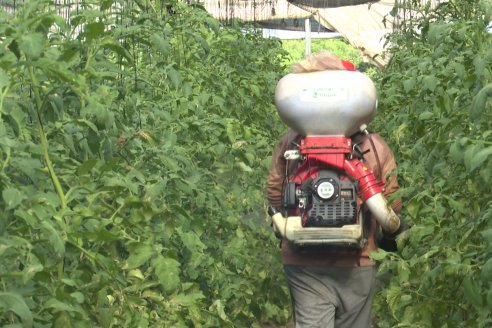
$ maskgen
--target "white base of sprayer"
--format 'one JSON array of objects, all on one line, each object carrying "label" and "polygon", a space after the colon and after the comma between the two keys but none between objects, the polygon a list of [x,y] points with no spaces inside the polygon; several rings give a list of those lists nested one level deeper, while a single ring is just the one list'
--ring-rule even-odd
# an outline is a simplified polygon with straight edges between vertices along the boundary
[{"label": "white base of sprayer", "polygon": [[301,216],[293,216],[286,218],[280,213],[277,213],[272,216],[274,227],[280,235],[294,244],[299,246],[320,245],[344,245],[362,247],[363,241],[363,232],[362,223],[353,225],[347,225],[340,227],[302,227]]}]

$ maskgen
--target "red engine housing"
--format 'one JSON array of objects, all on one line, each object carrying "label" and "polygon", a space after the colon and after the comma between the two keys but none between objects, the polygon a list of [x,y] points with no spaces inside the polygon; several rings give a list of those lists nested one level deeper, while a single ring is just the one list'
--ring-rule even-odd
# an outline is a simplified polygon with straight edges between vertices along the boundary
[{"label": "red engine housing", "polygon": [[[380,181],[376,179],[372,171],[360,160],[353,157],[352,139],[342,136],[307,136],[300,140],[299,152],[303,160],[292,176],[291,182],[299,186],[310,179],[315,179],[321,172],[328,171],[333,171],[340,172],[340,179],[349,179],[358,184],[358,195],[361,200],[365,201],[376,194],[380,193],[384,191],[384,181]],[[302,219],[305,223],[306,218]]]}]

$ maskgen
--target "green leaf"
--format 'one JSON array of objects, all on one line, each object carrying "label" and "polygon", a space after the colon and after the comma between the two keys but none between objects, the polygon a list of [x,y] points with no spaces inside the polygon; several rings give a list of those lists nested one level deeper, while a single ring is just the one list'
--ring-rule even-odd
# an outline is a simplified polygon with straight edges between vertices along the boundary
[{"label": "green leaf", "polygon": [[402,292],[401,288],[400,288],[396,286],[392,286],[387,290],[386,299],[386,300],[391,311],[394,316],[399,306],[399,305]]},{"label": "green leaf", "polygon": [[74,298],[75,301],[80,304],[84,303],[85,297],[83,293],[81,292],[74,292],[69,295],[73,298]]},{"label": "green leaf", "polygon": [[180,227],[176,229],[176,230],[184,246],[190,251],[194,254],[204,253],[203,252],[207,247],[200,239],[200,237],[194,232],[183,232],[181,227]]},{"label": "green leaf", "polygon": [[114,3],[114,0],[102,0],[101,3],[100,11],[104,11],[111,8],[111,7]]},{"label": "green leaf", "polygon": [[3,189],[2,196],[6,206],[7,211],[8,210],[16,208],[22,201],[24,197],[19,190],[13,188],[9,188],[4,190]]},{"label": "green leaf", "polygon": [[480,292],[480,289],[476,281],[472,280],[471,277],[468,276],[463,279],[464,294],[468,301],[478,309],[482,308],[483,302]]},{"label": "green leaf", "polygon": [[428,37],[430,42],[435,43],[439,43],[443,40],[442,39],[443,36],[448,34],[448,28],[447,24],[444,24],[440,22],[436,22],[438,23],[434,23],[430,24],[428,31]]},{"label": "green leaf", "polygon": [[476,121],[480,118],[484,111],[487,107],[486,104],[488,99],[492,97],[492,83],[490,83],[483,88],[477,93],[473,99],[473,100],[470,111],[470,117],[471,119]]},{"label": "green leaf", "polygon": [[469,163],[469,172],[472,172],[479,167],[488,159],[491,154],[492,156],[492,147],[489,147],[482,149],[475,153],[473,155]]},{"label": "green leaf", "polygon": [[97,316],[102,327],[105,328],[110,328],[113,326],[114,314],[116,310],[115,308],[109,308],[97,307]]},{"label": "green leaf", "polygon": [[465,202],[453,199],[452,197],[447,197],[446,195],[445,199],[447,199],[448,203],[450,208],[458,212],[463,214],[467,214],[468,213],[468,209],[466,206]]},{"label": "green leaf", "polygon": [[403,260],[399,260],[398,263],[397,270],[398,268],[398,275],[397,273],[398,281],[402,284],[408,282],[411,271],[407,262]]},{"label": "green leaf", "polygon": [[245,163],[243,162],[237,162],[236,165],[240,170],[244,172],[249,173],[253,172],[253,169]]},{"label": "green leaf", "polygon": [[180,283],[180,263],[174,259],[170,258],[159,257],[158,259],[154,261],[154,270],[159,282],[163,288],[166,293],[170,294],[174,292],[178,287]]},{"label": "green leaf", "polygon": [[206,53],[208,54],[210,50],[210,47],[206,40],[199,34],[197,33],[188,32],[194,39],[200,43],[205,52]]},{"label": "green leaf", "polygon": [[481,234],[486,241],[491,245],[492,245],[492,229],[487,229],[483,231],[482,230]]},{"label": "green leaf", "polygon": [[417,244],[426,236],[430,235],[435,232],[435,227],[432,225],[413,225],[409,231],[410,234],[410,238],[413,244]]},{"label": "green leaf", "polygon": [[174,88],[178,88],[180,85],[183,79],[178,71],[172,67],[169,67],[167,73],[167,75],[169,79],[174,87]]},{"label": "green leaf", "polygon": [[77,172],[79,175],[83,175],[89,173],[96,165],[99,161],[95,159],[91,159],[86,161],[78,168]]},{"label": "green leaf", "polygon": [[155,33],[150,38],[151,43],[154,48],[165,56],[168,54],[170,48],[170,44],[162,37],[159,34]]},{"label": "green leaf", "polygon": [[134,269],[142,265],[150,259],[154,254],[153,247],[149,245],[145,244],[141,244],[132,251],[127,261],[127,269]]},{"label": "green leaf", "polygon": [[1,327],[4,328],[25,328],[25,326],[23,324],[19,323],[17,324],[9,324]]},{"label": "green leaf", "polygon": [[26,126],[26,114],[20,107],[16,106],[12,108],[11,108],[9,113],[7,114],[10,116],[11,120],[11,125],[15,132],[16,136],[22,136],[25,130],[24,130]]},{"label": "green leaf", "polygon": [[6,72],[1,68],[0,69],[0,89],[2,89],[10,84],[10,79]]},{"label": "green leaf", "polygon": [[65,250],[65,243],[63,239],[61,237],[59,233],[52,225],[48,220],[42,220],[41,225],[45,231],[45,232],[48,236],[48,238],[56,254],[60,257],[64,256]]},{"label": "green leaf", "polygon": [[[133,63],[133,59],[129,51],[122,46],[118,41],[110,39],[105,39],[103,43],[102,42],[101,47],[111,50],[122,57],[126,59],[129,63]],[[111,2],[114,0],[110,0]]]},{"label": "green leaf", "polygon": [[71,328],[73,327],[72,322],[72,320],[69,313],[65,311],[61,311],[56,317],[56,319],[53,324],[53,328]]},{"label": "green leaf", "polygon": [[226,133],[230,143],[234,143],[237,137],[235,136],[237,135],[236,130],[236,125],[234,121],[230,120],[227,121],[226,129]]},{"label": "green leaf", "polygon": [[55,313],[60,312],[73,312],[83,314],[83,312],[79,309],[68,303],[60,301],[60,300],[54,298],[50,298],[45,304],[45,308],[53,309]]},{"label": "green leaf", "polygon": [[424,88],[430,90],[428,91],[434,92],[437,86],[438,82],[437,78],[434,76],[425,76],[423,79],[423,86]]},{"label": "green leaf", "polygon": [[83,119],[79,119],[74,121],[76,122],[74,123],[78,123],[76,124],[82,126],[87,126],[89,128],[93,131],[97,133],[99,131],[96,125],[93,123],[87,120]]},{"label": "green leaf", "polygon": [[92,40],[95,39],[104,33],[104,23],[100,22],[93,22],[95,23],[90,23],[85,25],[84,31],[84,35],[86,36],[88,40]]},{"label": "green leaf", "polygon": [[487,301],[487,305],[490,309],[492,306],[492,289],[490,289],[487,293],[486,299]]},{"label": "green leaf", "polygon": [[26,264],[22,273],[22,280],[24,284],[31,282],[33,278],[38,272],[42,272],[45,268],[43,266],[37,258],[33,256]]},{"label": "green leaf", "polygon": [[0,258],[6,250],[10,248],[20,249],[22,247],[28,246],[29,248],[30,244],[29,241],[23,238],[15,236],[7,236],[3,237],[0,237]]},{"label": "green leaf", "polygon": [[185,307],[189,307],[196,306],[198,301],[205,298],[205,297],[202,292],[194,292],[196,293],[186,294],[179,294],[171,298],[170,302],[174,304],[180,305]]},{"label": "green leaf", "polygon": [[209,311],[214,312],[216,312],[221,320],[228,322],[230,322],[230,321],[226,313],[225,312],[225,307],[221,300],[215,300],[211,306],[210,305]]},{"label": "green leaf", "polygon": [[33,323],[33,316],[30,309],[26,304],[22,296],[16,293],[6,292],[0,292],[0,307],[5,311],[11,311],[15,313],[21,320],[25,328],[26,327],[32,327]]},{"label": "green leaf", "polygon": [[466,147],[464,153],[464,162],[467,172],[471,172],[471,163],[474,157],[474,154],[478,151],[480,146],[474,145],[476,144],[471,144]]},{"label": "green leaf", "polygon": [[463,148],[458,139],[456,141],[452,143],[449,150],[449,154],[452,159],[456,162],[458,163],[462,163],[464,156]]},{"label": "green leaf", "polygon": [[486,68],[487,65],[484,59],[479,56],[478,56],[474,58],[473,63],[475,67],[475,73],[477,76],[481,76]]},{"label": "green leaf", "polygon": [[34,59],[38,58],[42,55],[44,48],[45,36],[40,33],[30,33],[22,36],[19,43],[19,49],[25,54],[28,59]]},{"label": "green leaf", "polygon": [[415,78],[410,78],[412,79],[404,80],[403,83],[404,91],[408,93],[409,92],[415,87],[416,82]]},{"label": "green leaf", "polygon": [[465,75],[466,71],[466,69],[464,65],[460,63],[454,63],[450,66],[452,66],[458,77],[458,78],[463,79]]},{"label": "green leaf", "polygon": [[376,261],[380,261],[387,257],[388,253],[385,251],[381,249],[380,248],[377,252],[373,252],[369,254],[369,257],[374,260]]},{"label": "green leaf", "polygon": [[483,282],[488,282],[492,281],[492,258],[489,258],[484,265],[481,272],[481,278]]},{"label": "green leaf", "polygon": [[428,120],[434,117],[434,113],[429,111],[425,111],[423,112],[419,115],[419,119],[422,120]]}]

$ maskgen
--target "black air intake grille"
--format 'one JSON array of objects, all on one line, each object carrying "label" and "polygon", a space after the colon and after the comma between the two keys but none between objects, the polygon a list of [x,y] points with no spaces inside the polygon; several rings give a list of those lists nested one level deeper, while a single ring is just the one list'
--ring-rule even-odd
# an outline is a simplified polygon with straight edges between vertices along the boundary
[{"label": "black air intake grille", "polygon": [[312,207],[308,212],[307,226],[320,227],[340,227],[344,225],[356,223],[356,204],[352,201],[341,201],[341,202],[334,204],[321,203],[315,202]]}]

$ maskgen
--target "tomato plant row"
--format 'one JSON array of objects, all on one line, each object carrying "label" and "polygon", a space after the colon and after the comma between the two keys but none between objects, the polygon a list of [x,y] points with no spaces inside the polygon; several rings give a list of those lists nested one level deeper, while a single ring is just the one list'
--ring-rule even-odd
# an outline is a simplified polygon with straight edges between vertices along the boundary
[{"label": "tomato plant row", "polygon": [[413,5],[409,8],[416,16],[390,37],[392,59],[389,65],[381,74],[379,82],[381,112],[376,127],[387,136],[397,155],[402,188],[400,195],[405,201],[403,217],[412,227],[400,241],[400,251],[395,254],[382,253],[375,256],[382,259],[380,270],[382,277],[390,276],[376,302],[376,310],[380,327],[489,327],[492,322],[492,202],[490,198],[492,181],[492,103],[490,97],[492,70],[492,36],[485,29],[491,20],[492,8],[490,1],[445,1],[434,10]]},{"label": "tomato plant row", "polygon": [[82,1],[68,21],[58,15],[51,1],[26,1],[13,15],[3,13],[0,25],[0,264],[0,325],[35,327],[249,327],[268,320],[282,322],[288,318],[288,298],[276,253],[263,251],[277,245],[263,216],[263,184],[272,143],[282,128],[278,123],[271,100],[275,83],[282,72],[283,51],[279,41],[264,39],[253,29],[222,26],[200,7],[173,1]]}]

